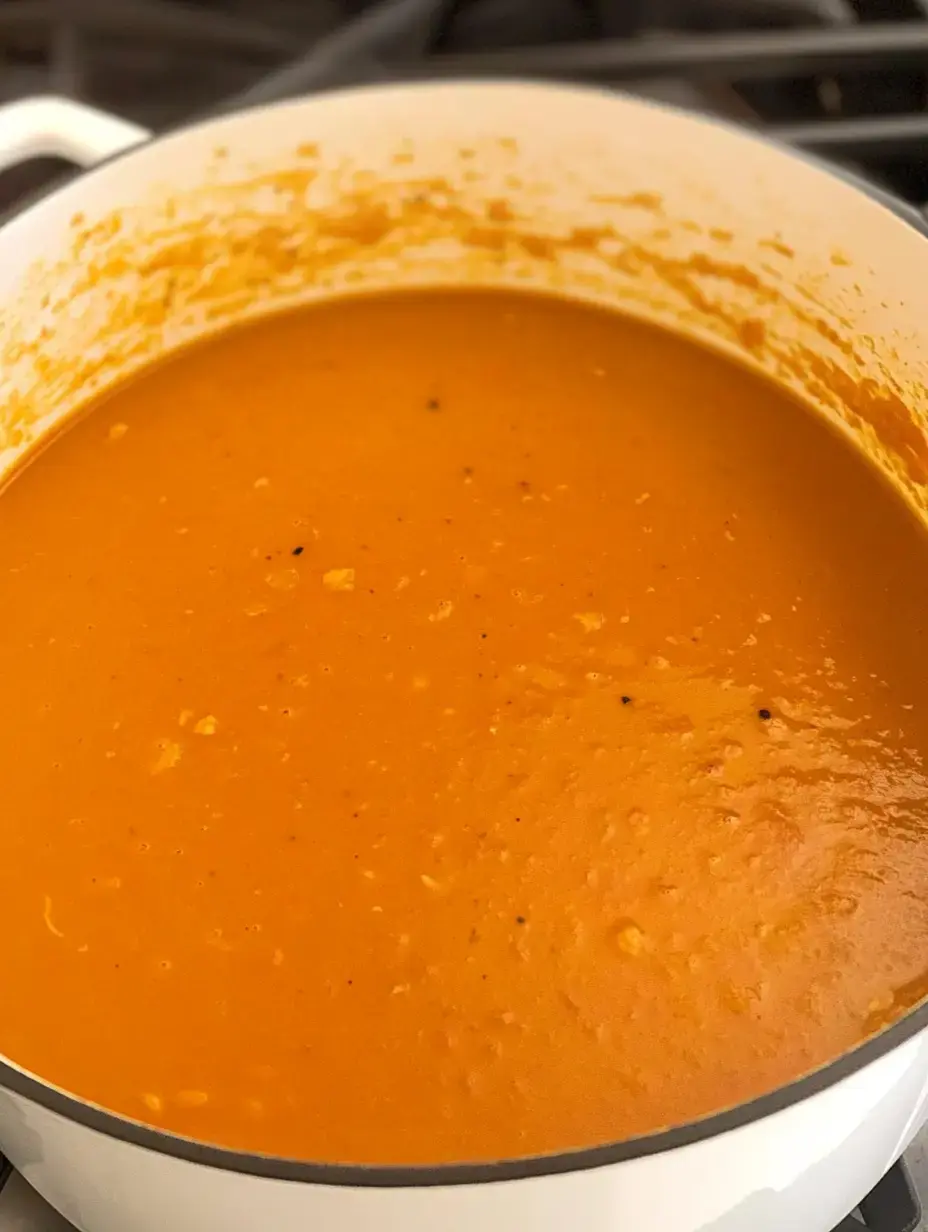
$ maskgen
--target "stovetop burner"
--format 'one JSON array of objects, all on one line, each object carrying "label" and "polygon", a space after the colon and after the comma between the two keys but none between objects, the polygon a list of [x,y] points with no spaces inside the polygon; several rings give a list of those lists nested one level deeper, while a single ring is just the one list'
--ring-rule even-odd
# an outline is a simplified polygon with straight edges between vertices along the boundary
[{"label": "stovetop burner", "polygon": [[[199,116],[351,83],[417,77],[523,76],[617,85],[648,96],[723,116],[844,164],[919,208],[928,202],[928,0],[261,0],[89,0],[0,0],[0,102],[48,92],[82,100],[158,131]],[[899,1161],[834,1232],[915,1232],[922,1214],[908,1169]],[[0,214],[70,170],[60,159],[41,158],[0,173]],[[51,1227],[51,1215],[16,1177],[0,1204],[0,1232],[13,1220],[16,1228]],[[0,1190],[12,1172],[0,1155]],[[14,1188],[18,1213],[3,1215]]]}]

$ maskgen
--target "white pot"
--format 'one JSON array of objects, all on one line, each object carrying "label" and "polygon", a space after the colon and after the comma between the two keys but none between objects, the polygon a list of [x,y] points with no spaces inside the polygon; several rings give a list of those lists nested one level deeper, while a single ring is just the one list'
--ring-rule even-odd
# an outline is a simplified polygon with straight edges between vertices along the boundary
[{"label": "white pot", "polygon": [[[233,115],[150,141],[133,126],[51,99],[0,110],[0,165],[34,152],[62,153],[83,163],[141,142],[35,204],[0,229],[0,475],[83,397],[186,338],[246,313],[351,287],[467,281],[548,287],[621,305],[738,352],[805,392],[871,453],[912,504],[923,509],[928,451],[928,244],[917,230],[859,188],[794,155],[718,124],[608,93],[540,85],[459,83],[391,86],[337,93]],[[86,1232],[426,1232],[599,1232],[828,1232],[899,1156],[928,1113],[928,1009],[920,1007],[876,1039],[793,1085],[695,1124],[597,1150],[493,1165],[383,1170],[313,1165],[221,1150],[157,1132],[84,1103],[7,1063],[0,1063],[0,1148],[54,1206]],[[312,263],[313,239],[297,253],[292,235],[341,211],[343,229],[318,232],[333,254],[323,268]],[[517,219],[491,204],[505,197]],[[371,196],[381,204],[361,217]]]}]

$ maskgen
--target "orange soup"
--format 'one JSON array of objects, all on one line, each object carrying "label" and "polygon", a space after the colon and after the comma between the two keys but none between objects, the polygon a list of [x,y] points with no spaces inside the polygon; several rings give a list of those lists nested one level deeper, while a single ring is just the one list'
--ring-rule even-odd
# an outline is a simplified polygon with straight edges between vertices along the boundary
[{"label": "orange soup", "polygon": [[315,1160],[386,1163],[486,1160],[597,1144],[683,1122],[775,1088],[854,1045],[923,995],[928,944],[928,707],[920,694],[928,594],[927,540],[900,500],[836,434],[780,390],[708,351],[616,315],[544,296],[458,291],[348,299],[257,323],[181,353],[109,395],[24,469],[0,497],[3,844],[0,896],[4,957],[0,1051],[43,1078],[129,1117],[210,1142]]}]

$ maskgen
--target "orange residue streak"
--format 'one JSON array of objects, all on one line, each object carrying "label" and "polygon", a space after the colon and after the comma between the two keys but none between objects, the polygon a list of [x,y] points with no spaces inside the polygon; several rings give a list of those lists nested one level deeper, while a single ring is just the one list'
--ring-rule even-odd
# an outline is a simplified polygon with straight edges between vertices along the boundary
[{"label": "orange residue streak", "polygon": [[928,929],[927,710],[919,685],[928,582],[923,531],[866,462],[782,392],[705,351],[614,315],[541,297],[463,291],[350,300],[259,323],[185,352],[114,393],[36,459],[0,497],[0,670],[8,735],[0,750],[4,811],[0,893],[5,989],[0,1048],[18,1063],[100,1104],[181,1133],[255,1150],[328,1160],[387,1162],[486,1159],[593,1144],[683,1121],[774,1087],[846,1049],[922,994]]}]

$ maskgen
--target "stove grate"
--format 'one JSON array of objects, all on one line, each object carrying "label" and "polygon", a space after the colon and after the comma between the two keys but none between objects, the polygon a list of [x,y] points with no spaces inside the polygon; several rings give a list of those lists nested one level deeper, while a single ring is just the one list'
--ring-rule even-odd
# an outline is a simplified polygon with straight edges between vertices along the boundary
[{"label": "stove grate", "polygon": [[845,1218],[833,1232],[861,1232],[864,1228],[873,1232],[917,1232],[921,1221],[921,1205],[904,1162],[899,1160],[886,1174],[860,1205],[859,1211]]}]

